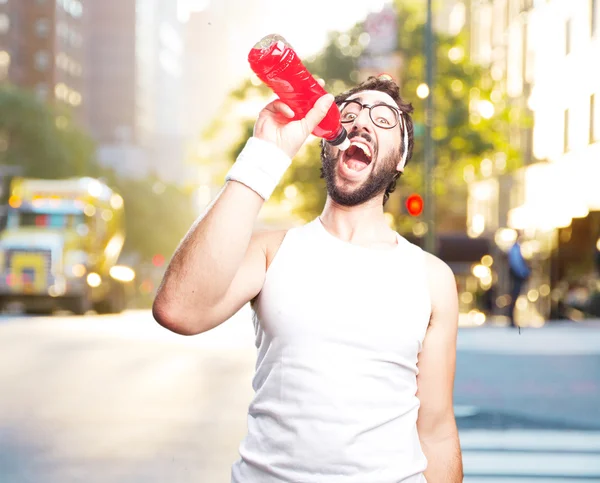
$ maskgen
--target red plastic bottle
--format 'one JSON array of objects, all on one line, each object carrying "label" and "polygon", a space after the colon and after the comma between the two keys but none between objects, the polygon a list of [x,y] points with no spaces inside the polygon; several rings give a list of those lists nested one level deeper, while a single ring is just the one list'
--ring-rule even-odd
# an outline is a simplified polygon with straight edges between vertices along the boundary
[{"label": "red plastic bottle", "polygon": [[[317,99],[327,93],[308,71],[296,53],[283,37],[276,34],[271,34],[260,40],[251,50],[248,56],[248,60],[252,69],[260,79],[274,91],[295,113],[294,119],[304,118],[307,113],[314,105]],[[314,130],[312,134],[322,138],[343,151],[350,146],[346,131],[340,122],[340,113],[337,105],[333,104],[323,120]]]}]

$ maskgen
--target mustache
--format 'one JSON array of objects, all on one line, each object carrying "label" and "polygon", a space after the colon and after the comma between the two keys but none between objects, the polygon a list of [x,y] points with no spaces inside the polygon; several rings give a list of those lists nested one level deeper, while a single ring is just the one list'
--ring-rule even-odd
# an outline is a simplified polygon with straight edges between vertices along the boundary
[{"label": "mustache", "polygon": [[352,140],[353,138],[360,137],[364,139],[368,142],[372,144],[372,137],[367,133],[361,133],[356,131],[352,131],[347,135],[348,140]]}]

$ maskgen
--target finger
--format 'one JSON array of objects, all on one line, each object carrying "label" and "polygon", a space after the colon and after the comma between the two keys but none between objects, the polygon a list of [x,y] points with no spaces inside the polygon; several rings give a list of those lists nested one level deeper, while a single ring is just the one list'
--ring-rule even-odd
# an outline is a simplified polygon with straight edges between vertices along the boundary
[{"label": "finger", "polygon": [[281,114],[288,118],[293,118],[295,115],[294,111],[285,103],[279,99],[277,99],[267,105],[265,109],[276,114]]},{"label": "finger", "polygon": [[318,78],[316,79],[318,83],[321,87],[323,87],[325,86],[325,80],[321,78]]},{"label": "finger", "polygon": [[311,110],[307,114],[304,120],[305,120],[307,128],[312,132],[316,126],[320,123],[327,113],[334,101],[334,96],[330,94],[325,94],[317,100],[315,104]]}]

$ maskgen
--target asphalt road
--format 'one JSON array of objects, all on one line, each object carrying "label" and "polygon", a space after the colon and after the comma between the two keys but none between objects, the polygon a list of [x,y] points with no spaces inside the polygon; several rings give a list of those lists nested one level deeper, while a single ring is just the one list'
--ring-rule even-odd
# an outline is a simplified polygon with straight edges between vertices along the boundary
[{"label": "asphalt road", "polygon": [[[255,357],[252,328],[246,310],[219,328],[196,337],[180,337],[157,326],[148,311],[133,311],[117,316],[0,317],[0,483],[166,483],[227,483],[240,440],[245,435],[247,406],[252,395],[251,382]],[[521,335],[506,328],[469,328],[460,330],[455,389],[455,411],[461,435],[466,482],[492,483],[600,481],[600,323],[523,330]]]}]

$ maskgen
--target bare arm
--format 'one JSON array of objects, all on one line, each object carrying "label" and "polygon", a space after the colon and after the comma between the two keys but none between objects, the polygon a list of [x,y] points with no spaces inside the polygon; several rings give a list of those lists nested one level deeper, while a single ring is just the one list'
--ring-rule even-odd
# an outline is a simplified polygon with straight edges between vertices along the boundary
[{"label": "bare arm", "polygon": [[418,363],[419,373],[417,380],[418,388],[417,395],[420,400],[420,408],[417,423],[418,432],[422,448],[428,461],[428,465],[425,476],[429,483],[459,483],[463,481],[463,471],[460,445],[453,407],[453,391],[456,360],[456,342],[458,326],[458,303],[455,278],[451,270],[445,263],[429,254],[427,263],[430,292],[432,299],[432,315]]},{"label": "bare arm", "polygon": [[[264,201],[260,195],[245,185],[236,181],[229,181],[207,210],[192,226],[173,255],[159,288],[152,307],[153,315],[160,324],[177,333],[189,335],[207,331],[223,322],[259,293],[263,285],[266,269],[266,247],[264,234],[252,235],[252,230]],[[320,98],[304,119],[290,122],[295,113],[280,100],[269,103],[261,112],[254,127],[254,137],[273,143],[292,158],[327,112],[333,100],[333,96],[327,95]]]},{"label": "bare arm", "polygon": [[[203,216],[196,221],[177,248],[165,273],[153,304],[153,315],[160,324],[176,332],[188,335],[208,330],[231,316],[260,291],[264,277],[266,261],[262,236],[252,237],[253,226],[264,201],[256,192],[237,182],[228,182]],[[228,298],[226,306],[221,303],[230,288],[232,297]],[[237,281],[233,283],[238,273]]]}]

